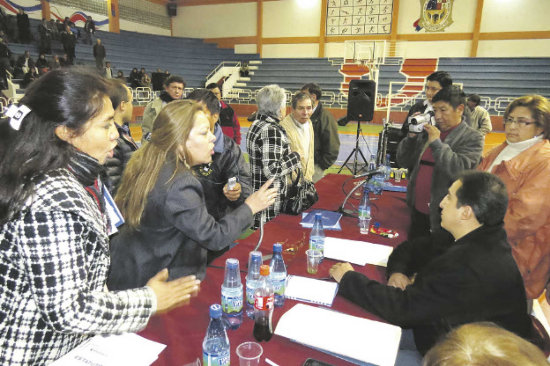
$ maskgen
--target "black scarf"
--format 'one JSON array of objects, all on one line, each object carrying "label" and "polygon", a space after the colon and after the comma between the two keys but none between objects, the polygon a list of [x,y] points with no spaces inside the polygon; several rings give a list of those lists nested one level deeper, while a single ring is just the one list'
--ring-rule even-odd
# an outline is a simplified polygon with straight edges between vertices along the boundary
[{"label": "black scarf", "polygon": [[163,102],[168,103],[174,100],[166,91],[162,91],[159,95],[159,97]]},{"label": "black scarf", "polygon": [[105,214],[105,202],[103,194],[105,187],[103,183],[104,179],[98,179],[102,176],[105,177],[105,172],[103,166],[94,158],[81,151],[76,150],[70,160],[68,168],[77,179],[85,188],[89,195],[93,198],[102,214]]}]

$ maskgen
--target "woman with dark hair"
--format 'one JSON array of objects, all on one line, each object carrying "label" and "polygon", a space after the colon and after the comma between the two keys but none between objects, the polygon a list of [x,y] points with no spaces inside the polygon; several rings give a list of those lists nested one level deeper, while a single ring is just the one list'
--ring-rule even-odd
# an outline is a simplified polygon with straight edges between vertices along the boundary
[{"label": "woman with dark hair", "polygon": [[126,221],[126,225],[112,241],[111,256],[113,265],[109,277],[108,284],[110,288],[125,289],[144,284],[149,274],[158,272],[161,268],[168,267],[171,278],[192,274],[201,279],[205,276],[208,250],[219,250],[226,247],[241,235],[252,223],[254,214],[272,205],[276,197],[276,189],[268,189],[271,179],[230,213],[217,220],[208,213],[203,188],[192,167],[210,163],[212,159],[215,138],[211,131],[213,129],[200,104],[186,100],[177,100],[166,105],[155,119],[150,141],[133,154],[124,172],[115,200]]},{"label": "woman with dark hair", "polygon": [[550,102],[544,97],[537,95],[530,95],[515,99],[507,108],[504,115],[506,141],[491,151],[483,159],[478,169],[490,172],[498,176],[505,182],[510,199],[504,223],[513,254],[523,277],[528,298],[534,299],[540,296],[550,277],[550,133]]},{"label": "woman with dark hair", "polygon": [[75,69],[62,69],[49,72],[32,84],[18,106],[12,104],[5,113],[10,120],[0,122],[0,131],[11,131],[1,135],[0,164],[0,365],[39,365],[51,363],[92,335],[138,331],[144,327],[153,313],[165,310],[189,299],[192,293],[198,291],[199,282],[192,277],[166,283],[167,272],[163,271],[149,281],[147,287],[121,292],[109,292],[105,286],[109,264],[109,241],[107,231],[113,221],[107,208],[109,197],[99,177],[103,163],[112,153],[118,134],[113,121],[113,110],[104,81],[98,75]]}]

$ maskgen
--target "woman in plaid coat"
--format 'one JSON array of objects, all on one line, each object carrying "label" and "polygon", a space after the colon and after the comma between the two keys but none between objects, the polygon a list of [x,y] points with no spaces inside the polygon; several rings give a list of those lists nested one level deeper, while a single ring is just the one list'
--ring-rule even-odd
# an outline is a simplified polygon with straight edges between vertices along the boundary
[{"label": "woman in plaid coat", "polygon": [[285,90],[276,85],[269,85],[262,88],[257,94],[258,111],[256,115],[256,119],[249,129],[247,136],[247,150],[249,155],[252,178],[254,190],[257,190],[270,179],[274,179],[273,185],[279,193],[273,205],[269,207],[263,212],[256,214],[253,227],[259,227],[261,220],[265,223],[278,215],[287,190],[288,176],[297,169],[301,169],[300,156],[297,152],[292,152],[285,130],[279,123],[286,113],[286,99]]},{"label": "woman in plaid coat", "polygon": [[166,283],[167,272],[163,271],[149,281],[148,286],[127,291],[111,292],[104,286],[110,263],[108,230],[111,220],[106,209],[108,195],[101,181],[102,164],[113,152],[118,134],[113,119],[113,112],[105,81],[98,76],[84,71],[64,69],[49,72],[32,84],[18,106],[10,105],[5,114],[11,119],[0,122],[0,147],[0,315],[0,365],[43,365],[56,360],[92,335],[138,331],[144,327],[153,313],[164,310],[190,298],[191,293],[198,291],[198,281],[193,277]]}]

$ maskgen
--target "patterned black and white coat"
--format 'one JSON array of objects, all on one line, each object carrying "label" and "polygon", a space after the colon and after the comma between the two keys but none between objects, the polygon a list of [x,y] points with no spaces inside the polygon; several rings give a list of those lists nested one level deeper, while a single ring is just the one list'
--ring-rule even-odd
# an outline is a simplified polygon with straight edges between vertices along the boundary
[{"label": "patterned black and white coat", "polygon": [[110,292],[104,286],[110,263],[109,254],[109,241],[106,231],[106,223],[96,204],[76,178],[67,169],[58,169],[45,174],[35,185],[34,195],[28,199],[22,210],[0,228],[0,365],[40,365],[49,363],[63,355],[94,334],[120,333],[139,330],[145,327],[156,306],[156,299],[152,290],[146,287],[128,291]]},{"label": "patterned black and white coat", "polygon": [[[300,156],[297,152],[291,152],[290,145],[286,133],[280,124],[278,119],[269,116],[261,115],[251,126],[247,134],[247,150],[249,154],[251,172],[254,191],[256,191],[271,178],[275,178],[273,187],[278,189],[278,196],[273,205],[264,210],[265,214],[265,222],[269,221],[279,214],[281,207],[281,203],[285,198],[290,173],[297,169],[301,169]],[[262,212],[255,214],[254,227],[259,228]]]}]

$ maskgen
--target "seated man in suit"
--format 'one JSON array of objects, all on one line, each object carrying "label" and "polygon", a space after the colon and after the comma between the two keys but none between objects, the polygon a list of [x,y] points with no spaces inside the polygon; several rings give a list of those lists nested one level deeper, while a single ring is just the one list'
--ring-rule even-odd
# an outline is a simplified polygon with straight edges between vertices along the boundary
[{"label": "seated man in suit", "polygon": [[455,327],[471,322],[490,321],[525,338],[531,337],[532,327],[527,312],[526,296],[521,275],[512,256],[503,225],[508,199],[504,183],[497,176],[484,172],[467,171],[462,173],[451,186],[440,204],[442,211],[442,227],[451,233],[454,240],[440,230],[428,236],[402,243],[394,250],[389,259],[387,269],[388,285],[384,285],[354,271],[349,263],[340,263],[333,266],[329,272],[340,284],[338,293],[388,322],[408,329],[403,332],[397,364],[420,364],[421,356],[435,344],[438,339]]}]

